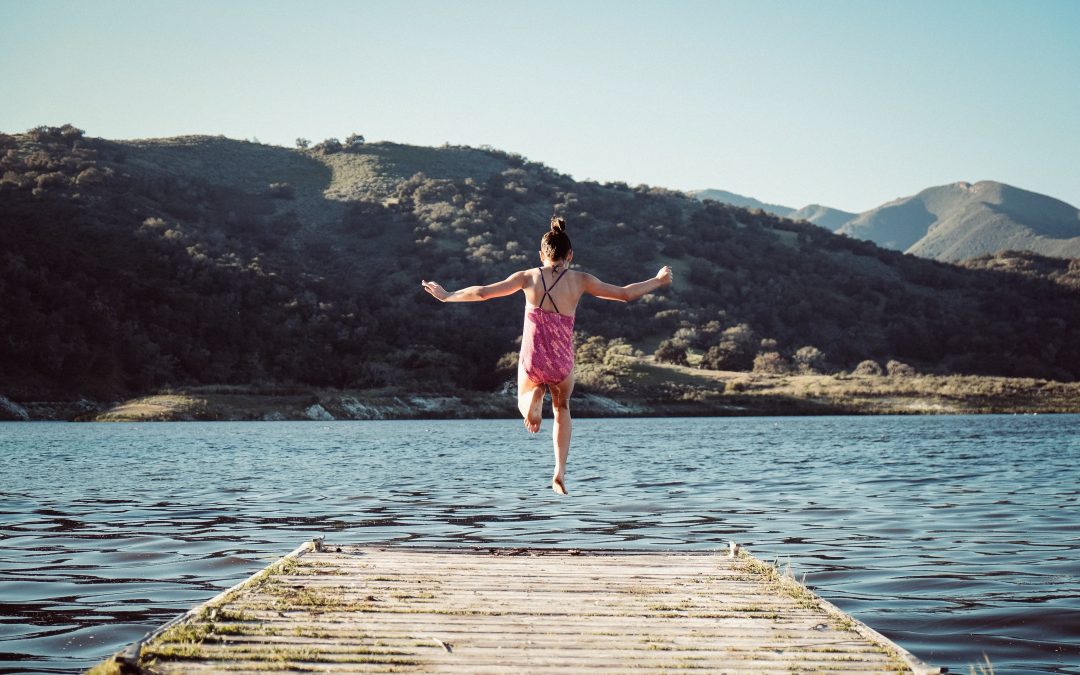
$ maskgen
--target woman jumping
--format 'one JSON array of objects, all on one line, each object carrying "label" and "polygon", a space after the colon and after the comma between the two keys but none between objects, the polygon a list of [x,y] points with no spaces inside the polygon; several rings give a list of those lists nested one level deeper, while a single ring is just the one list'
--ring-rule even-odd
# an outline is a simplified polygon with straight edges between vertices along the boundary
[{"label": "woman jumping", "polygon": [[574,385],[574,360],[573,329],[577,305],[582,295],[587,294],[603,299],[625,302],[636,299],[672,283],[672,270],[666,265],[651,279],[621,287],[606,283],[587,273],[571,271],[567,268],[574,257],[564,218],[552,217],[550,230],[543,236],[539,253],[542,267],[512,273],[505,281],[485,286],[472,286],[451,293],[432,281],[421,281],[426,292],[443,302],[462,302],[483,301],[523,291],[526,299],[525,316],[518,369],[518,406],[528,432],[539,432],[545,387],[551,392],[554,421],[553,437],[555,461],[552,489],[559,495],[566,495],[564,476],[572,429],[569,401]]}]

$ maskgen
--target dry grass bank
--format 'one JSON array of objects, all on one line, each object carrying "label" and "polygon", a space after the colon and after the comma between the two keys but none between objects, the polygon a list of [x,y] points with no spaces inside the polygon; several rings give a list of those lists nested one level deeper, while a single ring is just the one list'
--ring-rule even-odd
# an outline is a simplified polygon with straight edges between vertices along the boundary
[{"label": "dry grass bank", "polygon": [[742,372],[712,371],[660,363],[645,359],[634,359],[631,365],[634,388],[638,390],[676,388],[684,397],[736,401],[750,409],[759,408],[765,401],[788,402],[802,414],[807,407],[819,406],[823,411],[855,414],[1018,413],[1080,413],[1080,383],[1066,383],[1040,379],[963,375],[874,376],[841,374],[835,375],[804,374],[798,375],[774,375]]},{"label": "dry grass bank", "polygon": [[[628,357],[615,374],[598,374],[596,370],[582,366],[573,411],[579,417],[869,414],[1072,413],[1080,413],[1080,384],[1021,378],[920,375],[905,377],[834,375],[776,375],[715,371],[656,363],[649,359]],[[210,386],[168,391],[127,401],[79,419],[98,421],[280,420],[514,418],[517,414],[512,392],[415,393],[389,388],[375,390],[283,389],[225,386]]]}]

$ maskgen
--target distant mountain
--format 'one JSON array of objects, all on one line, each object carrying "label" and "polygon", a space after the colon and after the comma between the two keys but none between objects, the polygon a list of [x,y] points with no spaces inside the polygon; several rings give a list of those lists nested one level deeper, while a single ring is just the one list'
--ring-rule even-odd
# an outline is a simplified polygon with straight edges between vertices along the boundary
[{"label": "distant mountain", "polygon": [[897,199],[860,214],[852,213],[816,204],[809,205],[797,210],[722,190],[710,189],[690,193],[698,199],[710,199],[746,208],[758,208],[785,218],[805,221],[856,238],[871,241],[880,246],[928,258],[951,262],[1007,251],[1030,251],[1052,257],[1069,258],[1080,257],[1080,210],[1060,200],[993,181],[981,181],[974,184],[963,182],[928,188],[913,196]]},{"label": "distant mountain", "polygon": [[857,217],[857,214],[817,204],[811,204],[791,213],[787,217],[796,220],[805,220],[819,226],[835,231],[853,219]]},{"label": "distant mountain", "polygon": [[1053,257],[1080,257],[1080,210],[1060,200],[993,181],[982,181],[975,183],[960,182],[926,189],[913,196],[896,200],[861,214],[838,229],[840,233],[923,257],[946,261],[957,261],[1007,250],[1026,250]]},{"label": "distant mountain", "polygon": [[690,195],[700,200],[711,200],[744,208],[757,208],[782,217],[788,217],[797,210],[790,207],[762,202],[754,198],[723,190],[713,189],[690,191]]},{"label": "distant mountain", "polygon": [[690,191],[691,195],[700,200],[708,199],[744,208],[758,208],[778,216],[798,220],[804,220],[824,228],[835,231],[858,214],[848,212],[817,204],[813,204],[797,209],[781,205],[762,202],[754,198],[723,190],[713,189]]}]

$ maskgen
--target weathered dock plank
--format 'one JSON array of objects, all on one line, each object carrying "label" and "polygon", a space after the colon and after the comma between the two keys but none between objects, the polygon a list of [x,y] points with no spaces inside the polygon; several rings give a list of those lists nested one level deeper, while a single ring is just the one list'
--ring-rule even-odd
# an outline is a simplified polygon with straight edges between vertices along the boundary
[{"label": "weathered dock plank", "polygon": [[423,549],[403,547],[327,546],[303,546],[255,576],[160,628],[95,670],[163,673],[242,672],[401,672],[494,673],[603,671],[632,673],[686,670],[731,673],[823,673],[938,672],[772,568],[748,555],[606,551]]}]

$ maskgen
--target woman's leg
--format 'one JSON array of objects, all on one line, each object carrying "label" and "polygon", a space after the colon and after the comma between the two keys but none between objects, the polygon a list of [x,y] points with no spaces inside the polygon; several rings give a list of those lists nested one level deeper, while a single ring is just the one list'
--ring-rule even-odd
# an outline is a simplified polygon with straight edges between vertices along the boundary
[{"label": "woman's leg", "polygon": [[574,386],[574,376],[572,371],[564,380],[550,389],[552,396],[552,405],[554,416],[553,440],[555,459],[555,467],[552,482],[552,489],[558,494],[567,495],[564,481],[566,464],[570,445],[572,430],[572,421],[569,406],[569,402]]},{"label": "woman's leg", "polygon": [[544,392],[544,386],[531,381],[526,375],[523,366],[519,364],[518,373],[518,408],[524,420],[524,425],[529,432],[536,433],[540,430],[542,408]]}]

